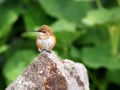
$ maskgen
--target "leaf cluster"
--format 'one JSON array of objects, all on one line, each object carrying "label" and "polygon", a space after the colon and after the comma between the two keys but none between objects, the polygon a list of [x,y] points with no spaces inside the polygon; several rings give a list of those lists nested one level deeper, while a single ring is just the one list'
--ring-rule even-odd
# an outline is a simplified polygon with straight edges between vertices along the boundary
[{"label": "leaf cluster", "polygon": [[54,50],[57,54],[63,58],[67,58],[84,64],[87,68],[90,81],[90,86],[91,90],[112,90],[113,88],[116,90],[120,89],[120,76],[119,78],[120,70],[120,0],[1,0],[0,3],[0,68],[1,72],[0,77],[1,75],[0,82],[0,89],[2,90],[18,76],[24,69],[34,58],[39,53],[35,45],[36,33],[30,32],[36,29],[40,26],[44,24],[50,25],[57,39],[57,43]]}]

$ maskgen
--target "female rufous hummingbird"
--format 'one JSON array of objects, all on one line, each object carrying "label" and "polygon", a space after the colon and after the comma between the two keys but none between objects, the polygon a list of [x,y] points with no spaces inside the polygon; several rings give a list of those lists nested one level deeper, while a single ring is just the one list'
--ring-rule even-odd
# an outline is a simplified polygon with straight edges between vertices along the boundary
[{"label": "female rufous hummingbird", "polygon": [[38,49],[40,52],[44,50],[48,51],[49,52],[52,50],[56,43],[56,38],[53,33],[50,27],[46,25],[42,25],[38,30],[37,33],[38,31],[38,35],[36,40],[36,44],[38,48]]}]

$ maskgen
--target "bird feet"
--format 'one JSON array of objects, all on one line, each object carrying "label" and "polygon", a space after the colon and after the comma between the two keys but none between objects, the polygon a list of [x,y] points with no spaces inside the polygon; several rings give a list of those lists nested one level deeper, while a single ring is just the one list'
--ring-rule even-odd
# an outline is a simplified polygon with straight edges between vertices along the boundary
[{"label": "bird feet", "polygon": [[51,53],[51,51],[46,49],[43,49],[41,52],[45,51],[49,53]]}]

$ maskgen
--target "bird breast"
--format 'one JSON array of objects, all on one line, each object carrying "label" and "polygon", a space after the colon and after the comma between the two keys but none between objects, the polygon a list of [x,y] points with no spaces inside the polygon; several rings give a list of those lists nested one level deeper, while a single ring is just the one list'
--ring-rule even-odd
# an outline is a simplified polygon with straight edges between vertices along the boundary
[{"label": "bird breast", "polygon": [[55,41],[53,37],[51,36],[50,38],[46,39],[38,39],[37,43],[38,41],[38,46],[39,44],[41,48],[38,49],[42,50],[43,49],[50,50],[54,47]]}]

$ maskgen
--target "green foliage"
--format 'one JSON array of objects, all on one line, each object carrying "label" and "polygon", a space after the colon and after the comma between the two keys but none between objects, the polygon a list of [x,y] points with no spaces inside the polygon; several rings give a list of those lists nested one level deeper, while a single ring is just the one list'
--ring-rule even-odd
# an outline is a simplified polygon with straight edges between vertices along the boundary
[{"label": "green foliage", "polygon": [[[26,66],[29,64],[32,59],[34,59],[35,55],[36,57],[35,53],[36,55],[35,51],[31,50],[26,50],[28,49],[24,50],[19,50],[14,53],[9,59],[9,61],[7,61],[7,62],[4,69],[4,74],[7,79],[7,84],[9,84],[13,79],[14,81],[14,77],[15,79],[22,71],[25,67]],[[15,67],[16,65],[17,67],[18,68]]]},{"label": "green foliage", "polygon": [[84,61],[83,62],[88,66],[93,68],[97,68],[95,69],[102,67],[112,70],[112,69],[117,70],[119,70],[120,68],[120,61],[119,63],[120,58],[116,56],[111,56],[111,54],[109,50],[111,49],[107,47],[110,47],[108,46],[106,47],[105,45],[104,47],[100,47],[90,48],[84,48],[83,51],[83,59]]},{"label": "green foliage", "polygon": [[39,3],[31,3],[27,5],[26,6],[24,10],[23,17],[25,23],[26,29],[27,30],[29,31],[34,29],[34,28],[39,26],[45,23],[45,24],[49,24],[50,22],[50,21],[46,14],[38,4]]},{"label": "green foliage", "polygon": [[78,2],[74,0],[38,0],[40,4],[41,6],[42,4],[42,6],[47,13],[48,14],[52,16],[53,17],[62,19],[66,19],[75,23],[79,23],[78,24],[81,22],[81,18],[83,18],[85,16],[86,12],[87,11],[91,9],[91,5],[89,3],[91,2],[87,1],[89,2],[81,1]]},{"label": "green foliage", "polygon": [[111,11],[109,11],[105,9],[98,9],[100,10],[96,9],[98,10],[92,10],[88,12],[86,18],[83,19],[83,22],[88,25],[102,24],[109,22],[111,20],[112,16],[110,12]]},{"label": "green foliage", "polygon": [[56,35],[57,43],[54,50],[61,58],[67,58],[73,60],[77,62],[82,62],[87,67],[88,73],[90,80],[90,86],[91,90],[112,90],[112,85],[119,90],[120,88],[120,76],[119,78],[120,70],[120,1],[118,0],[62,0],[2,0],[0,3],[0,68],[1,72],[0,77],[1,75],[0,82],[0,90],[4,90],[5,86],[12,82],[24,69],[34,58],[39,53],[35,45],[35,41],[37,33],[31,31],[36,29],[40,26],[44,24],[50,25],[53,30],[54,34]]},{"label": "green foliage", "polygon": [[12,27],[12,26],[18,18],[18,14],[17,13],[14,9],[10,8],[9,9],[3,6],[4,7],[0,6],[0,23],[1,21],[0,26],[0,40],[1,40],[0,44],[3,44],[6,38],[6,37],[9,33]]}]

